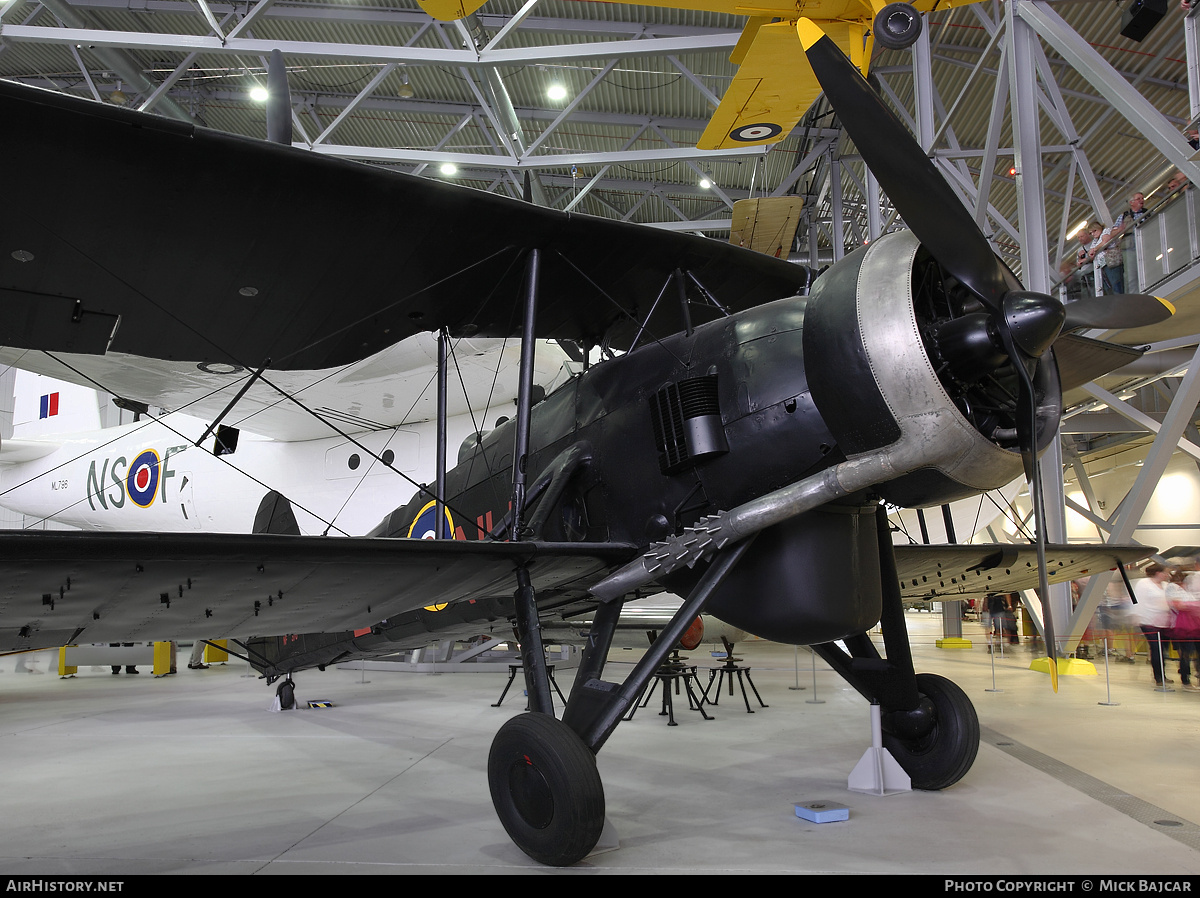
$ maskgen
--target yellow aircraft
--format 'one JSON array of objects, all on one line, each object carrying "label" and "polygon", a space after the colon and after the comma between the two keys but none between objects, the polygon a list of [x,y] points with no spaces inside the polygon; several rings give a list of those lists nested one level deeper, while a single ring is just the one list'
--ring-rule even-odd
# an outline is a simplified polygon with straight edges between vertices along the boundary
[{"label": "yellow aircraft", "polygon": [[[890,49],[901,49],[914,43],[922,31],[921,13],[966,5],[979,0],[916,0],[912,3],[886,3],[881,0],[763,0],[759,4],[741,0],[640,0],[641,5],[719,12],[750,17],[730,57],[738,71],[696,146],[701,149],[725,149],[784,140],[822,91],[805,56],[797,30],[801,16],[817,24],[866,76],[875,41]],[[417,0],[422,8],[434,18],[447,21],[463,18],[481,8],[487,0]]]}]

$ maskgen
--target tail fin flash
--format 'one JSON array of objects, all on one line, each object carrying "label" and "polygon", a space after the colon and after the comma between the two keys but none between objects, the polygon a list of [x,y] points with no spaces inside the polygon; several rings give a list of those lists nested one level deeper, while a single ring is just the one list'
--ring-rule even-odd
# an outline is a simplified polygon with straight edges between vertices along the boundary
[{"label": "tail fin flash", "polygon": [[94,390],[56,380],[52,378],[19,370],[15,373],[13,392],[13,438],[19,440],[37,439],[54,435],[95,431],[101,428],[100,408],[101,398]]}]

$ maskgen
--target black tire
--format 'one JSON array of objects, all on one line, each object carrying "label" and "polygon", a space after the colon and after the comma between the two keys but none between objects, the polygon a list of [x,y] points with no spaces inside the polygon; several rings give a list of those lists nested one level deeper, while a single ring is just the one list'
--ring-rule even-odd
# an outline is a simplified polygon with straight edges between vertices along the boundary
[{"label": "black tire", "polygon": [[872,28],[876,42],[889,49],[900,50],[911,46],[920,36],[923,26],[921,15],[911,4],[901,2],[888,4],[875,17]]},{"label": "black tire", "polygon": [[980,737],[979,723],[975,709],[963,690],[950,680],[934,674],[922,673],[916,675],[919,692],[932,702],[936,717],[933,729],[924,737],[906,740],[885,732],[883,739],[884,745],[910,777],[913,788],[930,791],[941,790],[955,783],[969,771],[977,754]]},{"label": "black tire", "polygon": [[294,690],[294,685],[290,680],[286,680],[277,688],[277,696],[279,700],[281,709],[286,710],[294,709],[295,705]]},{"label": "black tire", "polygon": [[488,762],[489,784],[494,807],[508,834],[519,848],[534,860],[550,866],[568,866],[582,859],[594,848],[602,832],[605,812],[604,792],[593,753],[572,729],[551,715],[529,711],[508,721],[500,728],[492,744]]}]

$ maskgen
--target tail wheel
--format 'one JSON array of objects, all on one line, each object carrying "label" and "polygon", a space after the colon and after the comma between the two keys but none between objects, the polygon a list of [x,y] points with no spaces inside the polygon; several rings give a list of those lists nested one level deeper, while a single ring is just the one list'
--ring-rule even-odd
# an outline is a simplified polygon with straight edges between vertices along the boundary
[{"label": "tail wheel", "polygon": [[980,738],[979,722],[975,709],[963,690],[953,682],[936,674],[922,673],[916,675],[918,690],[933,706],[935,720],[932,728],[926,735],[911,739],[904,739],[885,732],[883,739],[884,745],[910,777],[913,787],[923,790],[936,791],[954,784],[966,774],[975,760]]},{"label": "tail wheel", "polygon": [[489,753],[488,774],[493,804],[504,827],[517,846],[534,860],[552,866],[568,866],[582,859],[594,848],[602,832],[605,810],[603,787],[593,754],[574,731],[551,715],[531,711],[507,721],[497,733]]},{"label": "tail wheel", "polygon": [[872,29],[876,41],[886,48],[898,50],[911,46],[921,34],[923,23],[919,13],[911,4],[901,2],[890,4],[884,7],[875,18]]}]

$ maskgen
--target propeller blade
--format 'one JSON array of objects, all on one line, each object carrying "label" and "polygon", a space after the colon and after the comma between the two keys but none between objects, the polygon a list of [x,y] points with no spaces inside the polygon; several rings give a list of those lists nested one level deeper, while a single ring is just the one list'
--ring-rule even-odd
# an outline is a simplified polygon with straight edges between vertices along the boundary
[{"label": "propeller blade", "polygon": [[1058,693],[1058,680],[1056,638],[1051,610],[1049,588],[1046,571],[1045,511],[1040,472],[1040,467],[1035,463],[1033,467],[1033,478],[1030,484],[1030,493],[1033,500],[1036,524],[1036,544],[1039,580],[1039,596],[1042,608],[1042,627],[1048,655],[1050,676],[1053,692]]},{"label": "propeller blade", "polygon": [[1123,329],[1151,325],[1167,319],[1176,313],[1175,307],[1165,299],[1146,294],[1111,294],[1103,296],[1088,297],[1066,304],[1066,320],[1062,328],[1067,331],[1086,328]]},{"label": "propeller blade", "polygon": [[999,328],[1001,338],[1008,352],[1018,376],[1019,388],[1016,423],[1025,476],[1030,485],[1030,495],[1033,506],[1035,523],[1035,541],[1038,565],[1039,595],[1042,607],[1042,627],[1049,659],[1049,669],[1053,691],[1058,692],[1056,645],[1046,569],[1046,520],[1040,468],[1037,462],[1038,404],[1033,378],[1026,365],[1027,358],[1018,347],[1010,326],[1013,322],[1013,315],[1006,314],[1003,326]]},{"label": "propeller blade", "polygon": [[285,66],[281,52],[277,49],[271,51],[268,64],[268,95],[266,111],[267,127],[267,139],[271,142],[290,145],[292,136],[290,93]]},{"label": "propeller blade", "polygon": [[810,19],[799,20],[798,33],[815,76],[856,147],[908,227],[946,271],[995,311],[1005,292],[1022,289],[1014,276],[996,255],[971,215],[903,124],[874,91],[836,44]]}]

